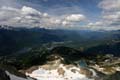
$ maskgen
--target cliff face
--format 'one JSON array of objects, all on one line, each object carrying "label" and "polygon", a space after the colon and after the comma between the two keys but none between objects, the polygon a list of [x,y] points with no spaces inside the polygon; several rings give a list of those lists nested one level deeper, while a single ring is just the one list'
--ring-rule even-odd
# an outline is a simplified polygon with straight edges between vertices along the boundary
[{"label": "cliff face", "polygon": [[[0,80],[35,80],[31,78],[24,78],[20,76],[16,76],[15,72],[14,74],[12,74],[6,70],[2,69],[0,69]],[[11,70],[12,70],[12,69],[11,68]]]},{"label": "cliff face", "polygon": [[10,78],[6,73],[4,70],[0,69],[0,80],[10,80]]}]

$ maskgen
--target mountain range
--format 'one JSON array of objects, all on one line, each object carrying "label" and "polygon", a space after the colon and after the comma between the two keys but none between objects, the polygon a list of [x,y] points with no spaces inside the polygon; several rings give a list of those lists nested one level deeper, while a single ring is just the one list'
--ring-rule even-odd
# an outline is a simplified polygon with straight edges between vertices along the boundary
[{"label": "mountain range", "polygon": [[43,44],[50,44],[52,47],[54,44],[54,43],[58,46],[65,46],[81,49],[87,50],[85,49],[89,48],[94,47],[96,46],[109,44],[119,42],[120,38],[120,30],[112,31],[97,31],[79,30],[54,30],[50,29],[36,28],[29,28],[31,29],[25,28],[15,28],[11,26],[3,26],[5,27],[1,26],[0,31],[0,55],[4,55],[16,53],[23,52],[27,51],[32,48],[43,46]]}]

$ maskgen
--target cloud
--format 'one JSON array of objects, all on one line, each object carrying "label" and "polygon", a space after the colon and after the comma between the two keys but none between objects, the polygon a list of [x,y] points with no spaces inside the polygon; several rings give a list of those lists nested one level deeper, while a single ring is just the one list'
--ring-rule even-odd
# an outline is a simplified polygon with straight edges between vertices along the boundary
[{"label": "cloud", "polygon": [[103,22],[99,22],[91,23],[91,22],[87,25],[90,26],[99,26],[103,25]]},{"label": "cloud", "polygon": [[99,3],[99,7],[105,10],[120,10],[120,0],[103,0]]},{"label": "cloud", "polygon": [[71,22],[77,21],[81,21],[85,20],[85,16],[81,14],[73,14],[68,16],[64,19],[67,21],[73,21]]},{"label": "cloud", "polygon": [[120,0],[102,0],[98,5],[101,9],[102,7],[102,13],[103,11],[101,18],[101,20],[99,21],[97,21],[93,23],[92,22],[88,23],[87,27],[90,29],[97,30],[102,30],[100,29],[107,30],[116,30],[120,29]]},{"label": "cloud", "polygon": [[41,12],[37,11],[37,10],[30,7],[23,6],[23,8],[21,10],[22,14],[27,15],[32,15],[36,14],[37,16],[41,15]]},{"label": "cloud", "polygon": [[[92,14],[90,13],[86,13],[87,9],[83,10],[84,8],[80,9],[82,8],[76,4],[78,3],[75,3],[76,5],[70,2],[71,6],[67,6],[64,2],[64,4],[60,4],[54,5],[44,6],[42,1],[38,1],[38,5],[37,3],[36,5],[37,1],[32,1],[34,2],[29,1],[25,1],[9,0],[6,4],[6,1],[4,0],[0,0],[1,1],[3,1],[0,4],[0,24],[6,25],[10,25],[16,27],[27,27],[29,28],[34,27],[58,29],[70,29],[68,28],[75,29],[85,29],[98,30],[103,29],[107,30],[114,29],[120,29],[120,0],[101,0],[97,7],[102,9],[101,14],[99,19],[94,19],[94,18],[96,15],[98,13],[93,13],[95,16],[89,16]],[[49,0],[44,0],[44,4],[47,4],[51,1]],[[93,19],[94,20],[89,20],[88,21],[88,17],[90,17],[89,19]],[[54,3],[49,3],[52,4]],[[22,6],[25,5],[27,6]],[[65,6],[60,6],[63,5]],[[32,7],[27,7],[30,6]],[[69,3],[68,1],[67,3]],[[87,15],[84,15],[85,14]]]},{"label": "cloud", "polygon": [[85,16],[81,14],[72,14],[68,15],[56,16],[50,15],[47,13],[41,12],[37,10],[30,7],[24,6],[20,9],[19,8],[5,7],[1,7],[0,10],[0,24],[9,25],[17,27],[37,27],[52,28],[60,28],[60,25],[62,29],[63,28],[67,26],[69,26],[76,22],[78,23],[84,20]]},{"label": "cloud", "polygon": [[18,9],[9,7],[2,7],[0,10],[1,11],[0,14],[0,24],[3,24],[15,26],[30,26],[31,24],[31,26],[36,22],[40,23],[38,21],[40,16],[43,16],[39,13],[41,12],[38,12],[38,11],[28,7],[24,6],[22,9]]}]

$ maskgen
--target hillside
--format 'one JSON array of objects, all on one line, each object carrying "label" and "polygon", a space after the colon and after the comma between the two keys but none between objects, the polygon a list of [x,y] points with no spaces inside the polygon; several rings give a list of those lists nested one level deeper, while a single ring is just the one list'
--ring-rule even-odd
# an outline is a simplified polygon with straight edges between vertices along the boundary
[{"label": "hillside", "polygon": [[[0,28],[0,55],[14,54],[23,53],[28,51],[33,48],[38,47],[40,47],[44,45],[44,44],[48,44],[52,45],[48,47],[54,47],[54,42],[56,46],[66,46],[76,48],[78,49],[83,48],[83,49],[90,48],[90,47],[99,45],[108,43],[112,43],[114,41],[118,41],[120,40],[119,33],[120,35],[120,31],[110,31],[106,32],[102,31],[87,31],[71,30],[54,30],[39,28],[33,28],[29,29],[25,28],[14,28],[10,26],[7,26],[3,28]],[[47,47],[49,46],[45,46]]]}]

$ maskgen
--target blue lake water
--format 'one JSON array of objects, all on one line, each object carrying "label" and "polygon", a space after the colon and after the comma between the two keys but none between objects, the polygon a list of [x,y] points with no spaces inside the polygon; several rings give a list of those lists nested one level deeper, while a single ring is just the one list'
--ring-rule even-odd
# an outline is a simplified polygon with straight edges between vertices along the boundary
[{"label": "blue lake water", "polygon": [[80,60],[79,63],[80,66],[83,67],[87,67],[87,63],[83,60]]}]

